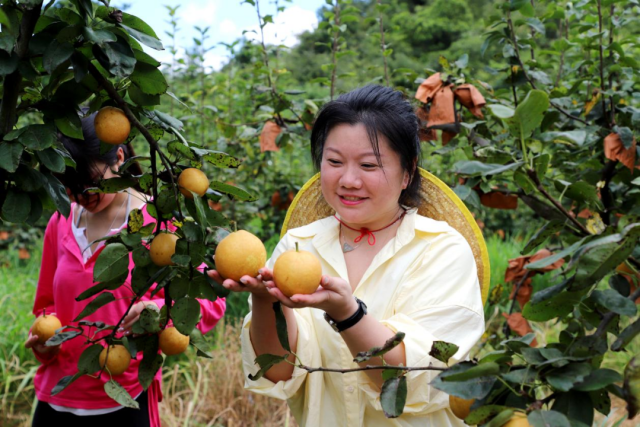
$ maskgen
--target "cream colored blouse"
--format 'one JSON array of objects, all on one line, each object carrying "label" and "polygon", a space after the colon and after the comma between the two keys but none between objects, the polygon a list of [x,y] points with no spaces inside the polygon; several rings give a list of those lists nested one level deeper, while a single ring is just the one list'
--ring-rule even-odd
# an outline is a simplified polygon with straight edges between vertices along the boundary
[{"label": "cream colored blouse", "polygon": [[[406,332],[405,345],[407,366],[444,366],[429,355],[434,340],[453,342],[461,348],[451,359],[450,364],[463,360],[484,332],[484,315],[475,262],[470,248],[465,239],[448,224],[418,215],[414,209],[405,216],[396,235],[375,257],[353,293],[368,305],[368,313],[394,332]],[[388,420],[382,411],[378,388],[364,372],[342,374],[317,372],[310,374],[296,367],[290,380],[274,383],[265,378],[254,381],[246,379],[245,387],[256,393],[287,400],[294,416],[301,426],[432,426],[442,427],[466,425],[449,410],[448,395],[429,386],[439,371],[416,371],[408,373],[408,394],[403,416]],[[345,343],[323,318],[323,310],[306,308],[294,310],[298,328],[297,354],[305,365],[314,367],[343,368],[358,367]],[[329,217],[290,231],[279,243],[267,264],[271,269],[280,254],[299,243],[300,249],[312,252],[320,259],[325,274],[348,280],[347,269],[339,241],[339,223],[335,218]],[[254,362],[256,356],[249,335],[251,316],[250,312],[245,319],[242,332],[242,351],[245,376],[259,371]]]}]

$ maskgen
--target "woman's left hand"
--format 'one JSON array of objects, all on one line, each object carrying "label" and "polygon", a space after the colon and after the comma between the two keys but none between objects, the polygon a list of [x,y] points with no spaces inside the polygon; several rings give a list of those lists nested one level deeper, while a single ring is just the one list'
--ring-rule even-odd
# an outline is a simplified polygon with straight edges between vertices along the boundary
[{"label": "woman's left hand", "polygon": [[147,305],[153,305],[158,307],[156,303],[151,301],[140,301],[133,305],[131,309],[127,315],[124,319],[123,322],[117,332],[123,333],[123,335],[127,336],[131,334],[131,329],[133,325],[138,319],[141,313]]},{"label": "woman's left hand", "polygon": [[320,309],[324,311],[334,320],[339,321],[349,318],[359,308],[353,296],[352,286],[342,278],[333,277],[323,274],[319,289],[311,294],[297,294],[290,297],[285,296],[276,286],[273,281],[264,282],[270,294],[284,305],[291,308],[296,308],[311,307]]}]

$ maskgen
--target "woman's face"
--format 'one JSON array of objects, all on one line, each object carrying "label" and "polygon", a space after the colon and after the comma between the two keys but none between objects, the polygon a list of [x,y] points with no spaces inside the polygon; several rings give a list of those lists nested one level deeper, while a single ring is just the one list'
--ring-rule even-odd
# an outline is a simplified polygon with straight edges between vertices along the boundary
[{"label": "woman's face", "polygon": [[[116,194],[103,194],[86,192],[76,199],[68,188],[67,193],[71,200],[75,201],[89,211],[93,213],[99,212],[103,210],[112,203],[116,196]],[[93,168],[95,172],[92,178],[94,183],[86,188],[97,187],[101,179],[109,179],[117,176],[111,171],[111,168],[106,163],[98,162]]]},{"label": "woman's face", "polygon": [[396,217],[399,207],[398,201],[402,190],[408,186],[409,174],[402,168],[399,155],[390,148],[386,137],[378,135],[381,165],[379,165],[370,142],[366,128],[363,124],[339,124],[331,130],[325,142],[321,164],[321,185],[323,194],[326,200],[337,212],[343,221],[355,228],[366,227],[370,229],[377,229],[385,226]]}]

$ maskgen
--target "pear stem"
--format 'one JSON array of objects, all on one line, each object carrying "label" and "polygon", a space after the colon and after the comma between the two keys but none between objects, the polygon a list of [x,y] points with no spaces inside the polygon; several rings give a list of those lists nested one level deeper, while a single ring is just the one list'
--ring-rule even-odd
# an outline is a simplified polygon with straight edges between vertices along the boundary
[{"label": "pear stem", "polygon": [[299,252],[298,242],[295,243],[295,248],[296,252]]}]

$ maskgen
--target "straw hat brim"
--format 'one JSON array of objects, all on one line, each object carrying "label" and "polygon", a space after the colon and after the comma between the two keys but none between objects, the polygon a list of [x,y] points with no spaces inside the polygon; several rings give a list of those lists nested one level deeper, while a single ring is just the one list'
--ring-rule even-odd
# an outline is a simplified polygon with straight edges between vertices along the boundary
[{"label": "straw hat brim", "polygon": [[[483,304],[487,301],[490,282],[490,268],[488,251],[481,231],[471,213],[459,197],[444,182],[425,170],[420,168],[421,182],[419,193],[421,202],[418,211],[419,215],[446,222],[455,229],[466,239],[470,246],[476,262]],[[285,235],[287,230],[300,227],[335,214],[334,209],[327,203],[323,197],[318,173],[309,180],[305,184],[297,194],[287,212],[281,232],[281,238]]]}]

